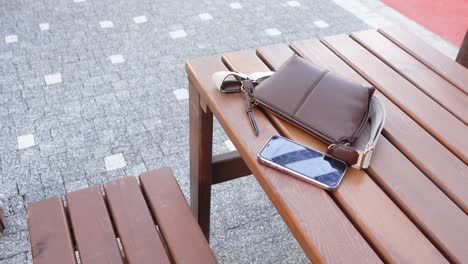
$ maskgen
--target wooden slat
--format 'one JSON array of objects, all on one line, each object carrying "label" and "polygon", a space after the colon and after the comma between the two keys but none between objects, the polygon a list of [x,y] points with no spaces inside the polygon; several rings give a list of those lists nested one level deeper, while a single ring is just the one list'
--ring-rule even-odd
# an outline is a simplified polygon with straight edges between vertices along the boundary
[{"label": "wooden slat", "polygon": [[135,177],[126,177],[105,184],[104,188],[111,214],[127,260],[129,264],[160,263],[170,263],[168,256],[152,218],[138,183]]},{"label": "wooden slat", "polygon": [[[265,142],[272,136],[278,133],[267,118],[258,110],[253,111],[260,130],[258,138],[252,133],[245,133],[250,124],[245,114],[240,110],[244,107],[244,97],[240,94],[227,95],[219,93],[211,80],[211,76],[215,71],[226,70],[220,61],[219,57],[209,57],[189,61],[185,66],[191,83],[198,89],[224,129],[237,148],[244,160],[263,188],[310,259],[315,263],[342,263],[346,262],[367,263],[375,263],[380,262],[379,258],[349,221],[327,193],[311,185],[262,165],[257,162],[257,154]],[[329,232],[332,225],[334,232]]]},{"label": "wooden slat", "polygon": [[463,123],[439,105],[396,72],[394,71],[360,45],[346,35],[338,35],[336,36],[328,37],[323,40],[326,45],[375,87],[407,114],[428,131],[443,144],[466,163],[468,162],[468,140],[465,139],[468,134],[468,127]]},{"label": "wooden slat", "polygon": [[468,69],[468,29],[467,29],[463,40],[461,44],[456,58],[456,62],[460,64],[464,67]]},{"label": "wooden slat", "polygon": [[29,238],[31,246],[33,262],[35,264],[66,263],[76,264],[75,253],[62,201],[60,197],[55,197],[29,204],[28,204],[26,209],[29,231]]},{"label": "wooden slat", "polygon": [[465,68],[451,59],[412,34],[398,27],[381,28],[378,31],[403,49],[417,59],[422,62],[464,92],[468,94],[468,69]]},{"label": "wooden slat", "polygon": [[95,186],[85,189],[69,193],[66,196],[72,227],[81,262],[84,264],[97,263],[124,263],[119,249],[116,238],[100,188]]},{"label": "wooden slat", "polygon": [[[464,163],[450,152],[446,148],[384,96],[380,92],[376,91],[375,95],[380,99],[385,106],[387,114],[386,122],[384,128],[383,133],[387,139],[403,153],[461,208],[468,214],[468,193],[465,186],[468,186],[468,172]],[[307,40],[309,41],[294,42],[291,46],[298,54],[330,70],[358,83],[365,85],[370,84],[366,81],[340,59],[336,56],[318,40]]]},{"label": "wooden slat", "polygon": [[[379,252],[387,262],[445,262],[444,258],[437,250],[386,195],[363,170],[350,169],[338,190],[332,193],[340,205],[365,236]],[[223,55],[224,60],[235,70],[243,72],[264,71],[269,70],[253,52],[234,52]],[[270,118],[280,129],[283,134],[292,139],[298,141],[321,151],[326,151],[326,144],[304,131],[280,119],[272,114],[268,113]],[[259,54],[266,52],[271,55],[262,56],[275,70],[283,63],[282,59],[289,57],[281,54],[292,54],[288,47],[284,46],[274,46],[260,49]],[[405,239],[402,240],[401,232],[405,234]],[[401,233],[393,232],[399,229]]]},{"label": "wooden slat", "polygon": [[441,250],[452,262],[464,263],[468,262],[468,217],[440,191],[434,187],[430,181],[425,181],[422,173],[413,166],[408,166],[406,158],[395,148],[390,144],[384,144],[388,141],[384,137],[377,145],[373,155],[373,161],[368,170],[394,200],[408,215],[420,228]]},{"label": "wooden slat", "polygon": [[191,263],[208,264],[217,262],[204,235],[192,213],[178,184],[170,168],[165,167],[160,169],[145,173],[140,176],[140,181],[149,206],[162,234],[173,259],[175,263]]},{"label": "wooden slat", "polygon": [[367,30],[359,32],[352,33],[351,37],[396,71],[442,106],[451,113],[466,124],[468,123],[468,95],[451,84],[429,68],[397,46],[375,30]]},{"label": "wooden slat", "polygon": [[[430,238],[453,260],[461,260],[466,259],[466,245],[468,245],[468,236],[464,232],[468,232],[468,224],[466,215],[462,212],[420,172],[394,147],[385,139],[385,138],[381,138],[371,164],[370,171],[372,175],[386,191],[426,234]],[[362,84],[368,85],[361,77],[318,41],[308,41],[293,44],[294,49],[298,50],[301,55],[333,71],[338,71],[346,77]],[[387,123],[399,123],[399,118],[406,119],[404,114],[395,115],[395,111],[389,111],[387,117]],[[377,94],[387,109],[397,108],[387,100],[381,94]],[[405,122],[404,130],[414,128],[409,122]],[[459,233],[460,229],[467,230]],[[429,208],[426,203],[432,204]],[[322,58],[315,61],[316,57]]]},{"label": "wooden slat", "polygon": [[212,184],[215,184],[224,182],[245,176],[252,174],[249,169],[245,163],[242,159],[237,151],[232,151],[230,152],[224,153],[213,157],[212,174],[213,172]]}]

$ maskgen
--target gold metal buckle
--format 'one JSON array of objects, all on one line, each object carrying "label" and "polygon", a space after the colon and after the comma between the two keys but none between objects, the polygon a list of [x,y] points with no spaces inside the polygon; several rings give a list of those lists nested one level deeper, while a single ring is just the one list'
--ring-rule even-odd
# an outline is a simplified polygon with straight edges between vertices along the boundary
[{"label": "gold metal buckle", "polygon": [[240,81],[241,84],[240,89],[242,92],[246,92],[244,88],[244,86],[242,81]]}]

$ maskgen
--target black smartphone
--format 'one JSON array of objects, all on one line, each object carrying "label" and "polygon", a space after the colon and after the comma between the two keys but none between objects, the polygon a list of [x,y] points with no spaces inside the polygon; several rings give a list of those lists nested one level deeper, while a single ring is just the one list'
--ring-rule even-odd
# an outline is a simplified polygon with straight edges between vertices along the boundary
[{"label": "black smartphone", "polygon": [[258,155],[259,161],[265,164],[278,169],[324,189],[329,190],[334,190],[339,186],[348,167],[346,163],[342,161],[327,155],[281,136],[275,135],[267,142]]}]

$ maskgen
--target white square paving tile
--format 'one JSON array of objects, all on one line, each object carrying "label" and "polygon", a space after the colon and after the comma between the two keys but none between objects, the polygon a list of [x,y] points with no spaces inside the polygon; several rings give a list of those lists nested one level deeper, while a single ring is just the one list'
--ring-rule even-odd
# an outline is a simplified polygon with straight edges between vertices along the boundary
[{"label": "white square paving tile", "polygon": [[174,39],[183,38],[187,36],[186,32],[183,30],[175,30],[177,31],[173,31],[169,32],[170,35],[172,39]]},{"label": "white square paving tile", "polygon": [[242,5],[241,4],[237,2],[232,2],[234,3],[230,3],[230,7],[233,9],[241,9],[242,7]]},{"label": "white square paving tile", "polygon": [[202,13],[198,15],[200,19],[204,21],[211,20],[213,19],[212,15],[208,13]]},{"label": "white square paving tile", "polygon": [[43,23],[39,24],[39,26],[41,31],[45,31],[49,30],[50,26],[49,23]]},{"label": "white square paving tile", "polygon": [[183,100],[188,99],[189,97],[189,93],[187,89],[176,89],[178,90],[174,90],[173,93],[175,95],[176,99],[180,101]]},{"label": "white square paving tile", "polygon": [[16,35],[9,35],[5,37],[5,41],[7,44],[14,43],[18,42],[18,36]]},{"label": "white square paving tile", "polygon": [[99,23],[101,28],[105,29],[108,28],[112,28],[114,27],[114,23],[111,21],[105,20],[107,21],[100,21]]},{"label": "white square paving tile", "polygon": [[227,147],[229,151],[233,151],[236,150],[236,149],[231,140],[228,140],[224,141],[224,142]]},{"label": "white square paving tile", "polygon": [[122,153],[118,153],[104,158],[106,169],[108,171],[110,171],[122,168],[126,166],[127,164],[124,157]]},{"label": "white square paving tile", "polygon": [[30,147],[35,146],[35,140],[33,135],[31,134],[25,134],[27,135],[22,135],[17,137],[17,138],[18,149],[25,149]]},{"label": "white square paving tile", "polygon": [[324,28],[329,27],[329,24],[322,20],[318,20],[313,22],[315,26],[319,27],[320,28]]},{"label": "white square paving tile", "polygon": [[287,1],[287,5],[289,5],[291,7],[298,7],[302,5],[297,1]]},{"label": "white square paving tile", "polygon": [[134,17],[133,19],[136,24],[146,23],[147,21],[147,20],[146,16],[136,16],[138,17]]},{"label": "white square paving tile", "polygon": [[278,36],[282,34],[281,31],[280,31],[276,28],[267,28],[269,29],[265,29],[265,33],[271,36]]},{"label": "white square paving tile", "polygon": [[61,73],[57,72],[59,73],[48,74],[50,75],[45,75],[44,78],[46,85],[51,85],[55,84],[60,83],[62,82],[62,78]]},{"label": "white square paving tile", "polygon": [[112,64],[119,64],[125,62],[125,60],[123,56],[124,55],[119,54],[116,54],[109,56],[109,58]]}]

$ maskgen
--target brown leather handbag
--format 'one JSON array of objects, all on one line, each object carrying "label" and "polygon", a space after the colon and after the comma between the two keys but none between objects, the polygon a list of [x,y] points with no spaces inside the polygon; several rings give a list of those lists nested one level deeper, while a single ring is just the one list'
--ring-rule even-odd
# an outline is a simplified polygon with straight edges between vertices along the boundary
[{"label": "brown leather handbag", "polygon": [[[246,110],[251,122],[254,133],[258,135],[258,129],[252,114],[252,106],[258,105],[273,112],[282,118],[302,128],[329,143],[328,154],[333,156],[359,168],[367,167],[373,150],[383,126],[385,112],[382,105],[373,94],[376,89],[351,82],[327,70],[314,65],[297,56],[293,56],[280,67],[276,72],[256,73],[248,75],[230,72],[218,72],[214,74],[213,78],[221,91],[226,93],[243,91],[246,97]],[[369,140],[365,141],[359,140],[361,135]]]}]

